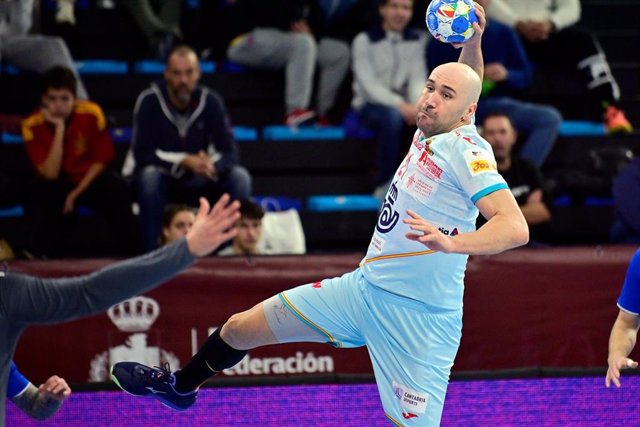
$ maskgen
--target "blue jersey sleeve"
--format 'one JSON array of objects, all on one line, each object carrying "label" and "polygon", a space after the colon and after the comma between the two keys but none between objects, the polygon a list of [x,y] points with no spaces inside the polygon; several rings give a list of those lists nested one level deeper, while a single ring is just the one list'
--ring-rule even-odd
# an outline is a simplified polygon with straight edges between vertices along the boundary
[{"label": "blue jersey sleeve", "polygon": [[12,398],[18,395],[23,392],[30,382],[19,372],[13,360],[11,363],[9,380],[7,390],[7,397]]},{"label": "blue jersey sleeve", "polygon": [[640,249],[635,252],[628,267],[625,279],[620,296],[618,300],[618,307],[625,311],[636,315],[640,315]]}]

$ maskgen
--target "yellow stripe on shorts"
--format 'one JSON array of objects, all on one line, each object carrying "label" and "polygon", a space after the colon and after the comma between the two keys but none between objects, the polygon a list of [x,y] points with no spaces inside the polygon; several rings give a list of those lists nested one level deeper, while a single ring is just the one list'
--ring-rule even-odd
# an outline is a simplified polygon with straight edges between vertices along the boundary
[{"label": "yellow stripe on shorts", "polygon": [[318,331],[327,337],[330,343],[334,346],[340,348],[342,347],[342,343],[335,340],[334,337],[325,330],[313,322],[295,307],[282,291],[280,294],[282,298],[290,309],[305,322]]},{"label": "yellow stripe on shorts", "polygon": [[407,253],[395,254],[383,255],[366,259],[361,262],[361,266],[365,264],[381,260],[387,259],[402,258],[407,257],[424,255],[431,254],[437,252],[434,250],[424,250],[426,251],[411,252]]}]

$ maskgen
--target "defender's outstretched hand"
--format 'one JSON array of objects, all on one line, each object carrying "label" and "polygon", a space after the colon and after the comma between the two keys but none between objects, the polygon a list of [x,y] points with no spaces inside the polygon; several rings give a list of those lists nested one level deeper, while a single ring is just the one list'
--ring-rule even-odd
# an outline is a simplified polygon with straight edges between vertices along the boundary
[{"label": "defender's outstretched hand", "polygon": [[230,195],[224,194],[211,209],[208,201],[204,198],[200,198],[200,206],[192,227],[186,236],[187,242],[190,252],[194,255],[199,257],[207,255],[213,251],[224,242],[231,239],[236,235],[237,230],[231,226],[240,218],[239,210],[240,204],[238,201],[230,201]]}]

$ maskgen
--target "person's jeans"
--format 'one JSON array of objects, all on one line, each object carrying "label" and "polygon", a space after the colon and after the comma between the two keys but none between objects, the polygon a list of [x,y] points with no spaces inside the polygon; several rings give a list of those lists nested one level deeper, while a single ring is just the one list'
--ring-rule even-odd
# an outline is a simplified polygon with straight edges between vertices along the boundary
[{"label": "person's jeans", "polygon": [[159,243],[165,204],[169,202],[179,202],[197,206],[199,197],[206,197],[212,205],[226,191],[234,199],[240,200],[249,198],[251,194],[252,180],[247,170],[241,166],[236,166],[216,181],[210,179],[204,176],[188,173],[178,179],[164,170],[154,166],[147,166],[138,175],[135,183],[140,212],[139,213],[144,249],[146,251],[156,248]]},{"label": "person's jeans", "polygon": [[399,152],[402,140],[405,124],[405,122],[399,110],[395,108],[386,106],[367,103],[357,112],[360,124],[372,130],[375,134],[375,138],[377,146],[377,169],[375,181],[375,186],[377,187],[384,184],[392,176],[399,164]]},{"label": "person's jeans", "polygon": [[538,167],[542,166],[553,146],[557,137],[562,118],[560,112],[552,106],[521,101],[510,97],[489,97],[480,99],[476,116],[476,124],[480,125],[487,114],[496,111],[505,113],[509,116],[522,139],[522,144],[519,150],[520,157],[528,160]]}]

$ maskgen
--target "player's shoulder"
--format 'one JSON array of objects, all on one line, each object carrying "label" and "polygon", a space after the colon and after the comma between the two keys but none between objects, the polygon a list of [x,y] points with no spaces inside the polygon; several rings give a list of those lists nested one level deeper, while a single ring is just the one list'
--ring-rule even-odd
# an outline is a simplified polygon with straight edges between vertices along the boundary
[{"label": "player's shoulder", "polygon": [[490,144],[481,136],[479,134],[474,125],[468,125],[453,130],[448,135],[450,142],[455,148],[458,151],[476,150],[476,151],[480,150],[492,152]]},{"label": "player's shoulder", "polygon": [[456,152],[464,158],[464,163],[471,173],[472,176],[489,172],[497,172],[497,166],[493,152],[489,143],[477,133],[475,126],[466,126],[455,130],[450,133],[451,144]]}]

